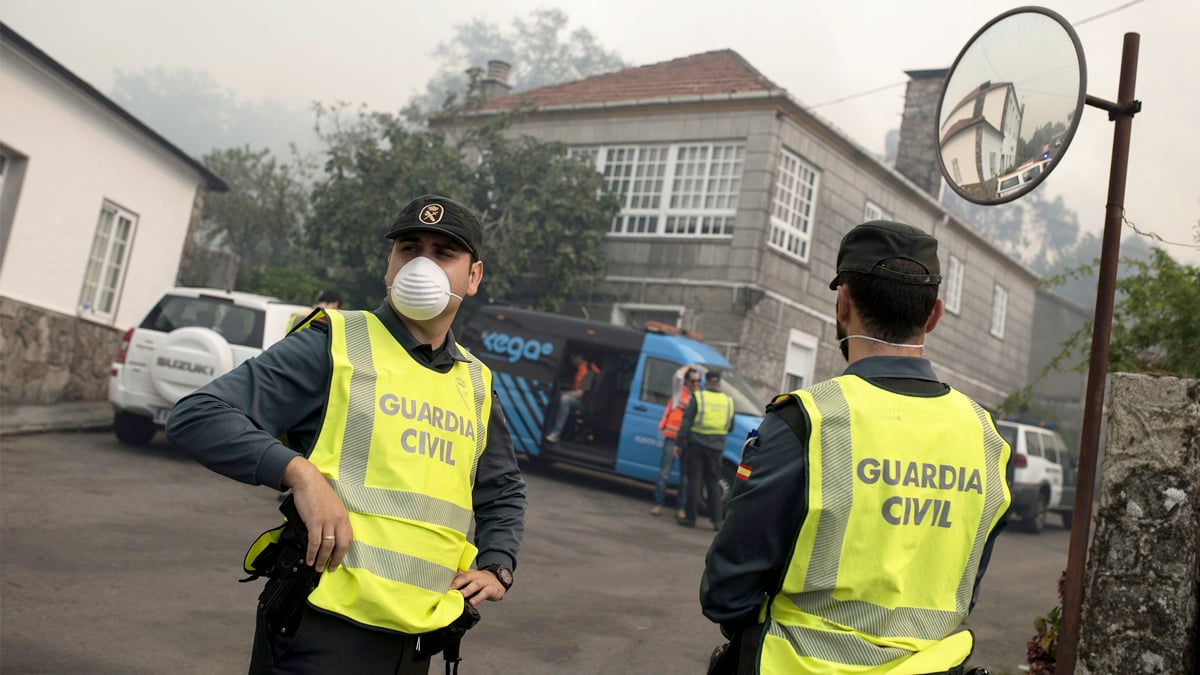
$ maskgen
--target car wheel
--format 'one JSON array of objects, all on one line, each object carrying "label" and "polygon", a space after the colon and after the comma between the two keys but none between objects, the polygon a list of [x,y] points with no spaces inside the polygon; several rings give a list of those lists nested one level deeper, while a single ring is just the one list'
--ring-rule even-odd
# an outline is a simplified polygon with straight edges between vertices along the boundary
[{"label": "car wheel", "polygon": [[1070,511],[1064,511],[1059,513],[1062,520],[1063,527],[1069,530],[1072,526],[1072,519],[1073,513]]},{"label": "car wheel", "polygon": [[123,444],[138,446],[144,446],[153,438],[156,432],[156,427],[150,418],[125,412],[114,412],[114,430],[116,438]]},{"label": "car wheel", "polygon": [[1021,517],[1022,526],[1025,531],[1034,534],[1040,533],[1044,528],[1047,520],[1048,504],[1048,498],[1045,492],[1040,492],[1036,501],[1028,507],[1022,512]]}]

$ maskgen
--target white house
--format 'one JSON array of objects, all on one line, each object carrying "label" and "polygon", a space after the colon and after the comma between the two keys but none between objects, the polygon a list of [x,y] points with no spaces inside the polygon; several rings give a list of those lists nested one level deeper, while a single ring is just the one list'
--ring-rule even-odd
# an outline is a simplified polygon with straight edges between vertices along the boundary
[{"label": "white house", "polygon": [[108,366],[118,348],[121,334],[139,320],[163,290],[174,285],[187,234],[199,216],[206,192],[228,190],[220,178],[4,24],[0,23],[0,86],[5,104],[0,107],[0,314],[4,355],[0,400],[7,403],[103,398]]}]

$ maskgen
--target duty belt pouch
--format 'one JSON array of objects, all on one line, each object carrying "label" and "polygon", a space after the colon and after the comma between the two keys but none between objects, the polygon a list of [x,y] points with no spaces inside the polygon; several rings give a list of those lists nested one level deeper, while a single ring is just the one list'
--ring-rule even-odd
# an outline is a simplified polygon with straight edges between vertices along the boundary
[{"label": "duty belt pouch", "polygon": [[259,598],[259,609],[267,630],[280,635],[289,635],[295,632],[308,596],[317,585],[320,575],[304,561],[307,545],[307,531],[295,507],[293,498],[290,494],[280,506],[280,510],[288,520],[283,526],[264,532],[252,546],[243,567],[251,575],[241,581],[249,581],[265,575],[269,579]]}]

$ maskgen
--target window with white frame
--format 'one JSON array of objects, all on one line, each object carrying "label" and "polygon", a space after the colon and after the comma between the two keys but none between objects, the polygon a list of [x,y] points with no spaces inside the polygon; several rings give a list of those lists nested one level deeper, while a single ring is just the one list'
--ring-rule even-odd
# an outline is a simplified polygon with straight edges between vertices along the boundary
[{"label": "window with white frame", "polygon": [[864,211],[864,221],[883,220],[893,220],[892,214],[876,204],[868,200],[866,203]]},{"label": "window with white frame", "polygon": [[946,310],[957,315],[961,310],[961,301],[965,271],[965,264],[954,255],[950,255],[947,273],[945,277],[943,298]]},{"label": "window with white frame", "polygon": [[610,225],[610,234],[633,235],[732,236],[744,164],[745,145],[737,143],[703,143],[611,146],[595,148],[571,148],[570,155],[593,159],[597,170],[604,176],[608,190],[619,196],[622,209]]},{"label": "window with white frame", "polygon": [[819,181],[819,172],[815,167],[788,150],[782,150],[772,202],[769,245],[774,248],[802,261],[808,261],[812,224],[815,212],[816,198]]},{"label": "window with white frame", "polygon": [[642,331],[647,322],[657,322],[678,328],[681,324],[684,307],[680,306],[630,303],[615,303],[612,308],[611,323]]},{"label": "window with white frame", "polygon": [[994,288],[992,314],[990,330],[991,335],[1002,339],[1004,334],[1008,296],[1007,290],[999,284],[995,284]]},{"label": "window with white frame", "polygon": [[135,215],[110,203],[103,203],[85,271],[79,302],[79,309],[81,313],[110,319],[115,312],[127,265],[137,219]]}]

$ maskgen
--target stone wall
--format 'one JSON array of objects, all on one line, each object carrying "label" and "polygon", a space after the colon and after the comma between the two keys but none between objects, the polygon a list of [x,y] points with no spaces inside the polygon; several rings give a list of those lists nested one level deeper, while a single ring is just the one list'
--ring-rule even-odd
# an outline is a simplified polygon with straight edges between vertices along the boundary
[{"label": "stone wall", "polygon": [[105,400],[111,364],[120,347],[121,332],[114,328],[81,320],[76,317],[49,311],[0,296],[0,362],[0,404],[41,404],[70,401]]},{"label": "stone wall", "polygon": [[1200,667],[1197,657],[1198,594],[1200,590],[1200,380],[1115,373],[1109,383],[1110,400],[1098,514],[1087,567],[1077,673],[1195,673]]}]

